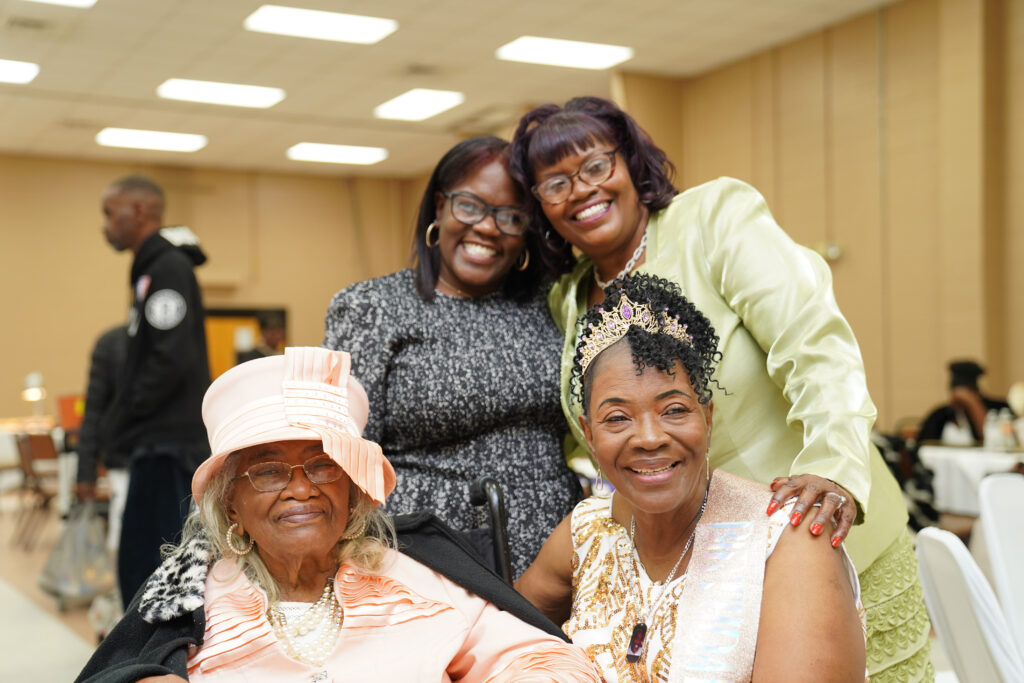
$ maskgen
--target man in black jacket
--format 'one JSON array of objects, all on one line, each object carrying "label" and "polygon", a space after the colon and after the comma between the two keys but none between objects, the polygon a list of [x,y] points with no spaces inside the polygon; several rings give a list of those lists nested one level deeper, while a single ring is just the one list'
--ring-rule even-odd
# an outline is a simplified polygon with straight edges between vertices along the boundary
[{"label": "man in black jacket", "polygon": [[164,192],[154,181],[141,176],[130,176],[113,183],[102,196],[103,233],[115,251],[131,250],[135,256],[131,270],[132,303],[128,323],[128,344],[122,382],[104,428],[108,448],[130,453],[130,477],[118,555],[119,582],[125,606],[160,561],[160,545],[176,540],[188,510],[191,475],[209,453],[201,413],[202,398],[210,382],[202,302],[193,268],[207,260],[193,234],[186,228],[163,228]]}]

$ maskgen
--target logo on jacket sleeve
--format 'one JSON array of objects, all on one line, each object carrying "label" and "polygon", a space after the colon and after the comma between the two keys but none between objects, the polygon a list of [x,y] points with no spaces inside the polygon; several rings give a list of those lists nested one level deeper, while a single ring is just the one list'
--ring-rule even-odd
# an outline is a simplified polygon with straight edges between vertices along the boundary
[{"label": "logo on jacket sleeve", "polygon": [[180,293],[171,289],[164,289],[156,292],[150,296],[145,305],[145,318],[152,327],[162,330],[169,330],[177,326],[185,318],[187,311],[186,301]]}]

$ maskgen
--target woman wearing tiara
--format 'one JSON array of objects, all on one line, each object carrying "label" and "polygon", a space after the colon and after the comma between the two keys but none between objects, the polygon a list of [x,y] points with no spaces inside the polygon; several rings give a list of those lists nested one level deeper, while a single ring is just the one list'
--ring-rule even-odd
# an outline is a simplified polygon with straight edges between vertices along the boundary
[{"label": "woman wearing tiara", "polygon": [[485,135],[460,142],[439,160],[422,197],[414,235],[415,267],[348,287],[335,295],[327,313],[324,347],[350,351],[354,376],[365,386],[374,410],[366,429],[366,437],[380,443],[396,471],[399,484],[387,503],[390,512],[410,512],[431,507],[453,527],[466,531],[472,528],[469,483],[483,475],[493,476],[502,487],[506,501],[513,574],[518,577],[537,554],[545,538],[581,497],[578,480],[565,464],[562,446],[567,429],[559,404],[558,377],[562,336],[546,311],[544,273],[536,257],[538,236],[528,232],[522,196],[507,170],[507,141]]},{"label": "woman wearing tiara", "polygon": [[929,655],[930,629],[901,489],[868,437],[877,413],[867,388],[864,365],[854,334],[836,304],[829,267],[818,255],[794,242],[775,221],[763,197],[750,184],[724,177],[679,192],[672,184],[672,164],[631,117],[609,100],[580,96],[561,106],[546,103],[530,111],[520,120],[511,151],[513,174],[531,191],[530,226],[543,236],[539,258],[564,273],[549,297],[553,315],[565,334],[561,375],[563,407],[578,442],[584,441],[576,420],[582,409],[569,390],[577,317],[602,296],[605,283],[627,273],[645,272],[675,282],[716,327],[723,357],[717,376],[731,393],[719,396],[710,463],[724,471],[774,486],[775,494],[765,511],[771,515],[786,499],[797,496],[789,522],[816,536],[827,529],[813,523],[812,504],[834,513],[839,525],[828,531],[832,545],[844,544],[857,567],[868,621],[868,667],[875,683],[929,680],[934,676]]},{"label": "woman wearing tiara", "polygon": [[[768,517],[763,513],[773,495],[769,487],[713,469],[707,459],[713,424],[712,384],[718,359],[717,338],[708,320],[669,282],[646,274],[621,278],[606,289],[607,297],[582,318],[572,373],[573,390],[584,408],[579,422],[595,462],[616,489],[610,498],[585,499],[556,529],[515,587],[565,630],[595,663],[606,681],[762,680],[864,681],[865,672],[865,632],[856,573],[845,550],[832,551],[828,534],[812,535],[788,528],[792,501]],[[834,529],[833,506],[809,511],[813,523]]]}]

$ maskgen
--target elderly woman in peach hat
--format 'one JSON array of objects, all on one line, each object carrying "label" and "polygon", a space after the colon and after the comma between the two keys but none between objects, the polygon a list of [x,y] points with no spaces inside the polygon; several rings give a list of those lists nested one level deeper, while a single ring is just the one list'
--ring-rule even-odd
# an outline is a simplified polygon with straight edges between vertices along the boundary
[{"label": "elderly woman in peach hat", "polygon": [[[125,617],[100,646],[78,679],[92,681],[415,681],[599,680],[585,657],[526,609],[521,619],[495,605],[521,609],[510,587],[475,570],[473,592],[396,548],[394,526],[379,507],[395,485],[395,473],[377,445],[360,437],[368,415],[367,395],[349,373],[348,353],[315,348],[289,348],[284,355],[254,360],[231,369],[212,384],[202,406],[213,454],[193,476],[192,491],[197,506],[189,519],[182,544],[172,551],[133,601]],[[442,551],[457,578],[465,575],[466,561],[451,562],[450,552]]]}]

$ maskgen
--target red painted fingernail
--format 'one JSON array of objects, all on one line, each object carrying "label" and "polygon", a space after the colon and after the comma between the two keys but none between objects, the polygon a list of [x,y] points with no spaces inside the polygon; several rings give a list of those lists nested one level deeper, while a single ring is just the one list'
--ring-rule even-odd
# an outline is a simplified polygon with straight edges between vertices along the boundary
[{"label": "red painted fingernail", "polygon": [[838,536],[834,536],[831,541],[831,545],[833,548],[837,548],[841,543],[842,542],[842,538]]},{"label": "red painted fingernail", "polygon": [[810,528],[811,533],[816,536],[820,534],[823,528],[822,523],[816,522]]},{"label": "red painted fingernail", "polygon": [[798,511],[793,513],[790,520],[790,524],[793,526],[798,526],[802,519],[802,513]]},{"label": "red painted fingernail", "polygon": [[766,514],[770,516],[779,508],[778,502],[774,500],[771,500],[768,506]]}]

